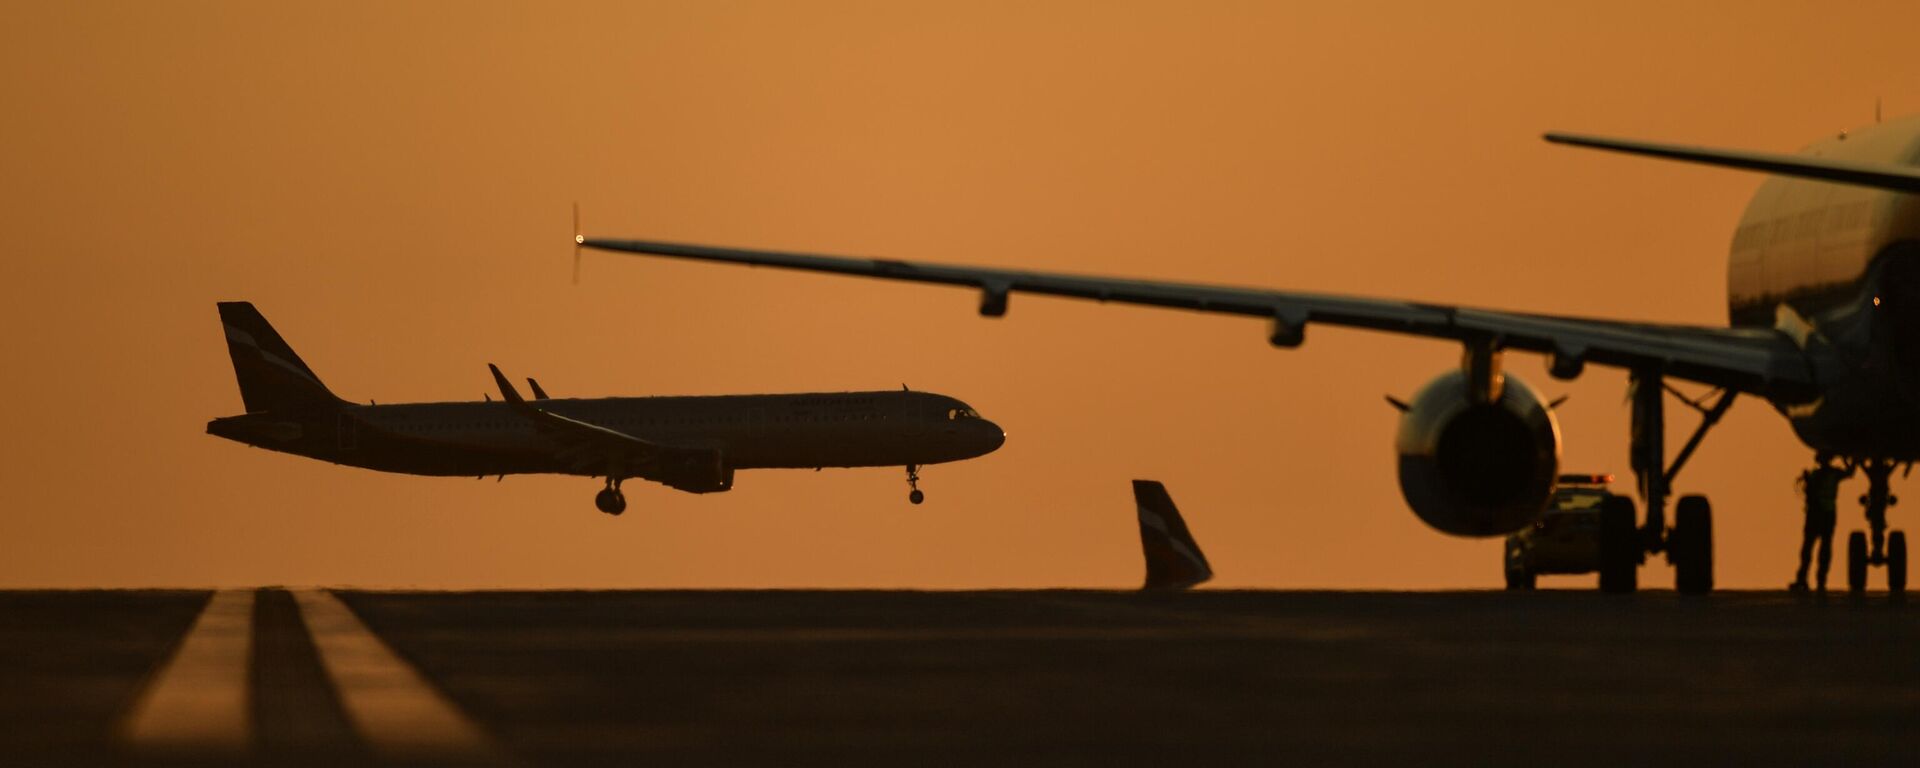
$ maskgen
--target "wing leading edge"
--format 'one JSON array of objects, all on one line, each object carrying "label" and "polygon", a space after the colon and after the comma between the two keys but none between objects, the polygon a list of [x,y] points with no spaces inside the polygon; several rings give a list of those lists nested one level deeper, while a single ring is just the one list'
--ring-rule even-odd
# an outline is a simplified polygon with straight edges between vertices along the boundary
[{"label": "wing leading edge", "polygon": [[1003,316],[1011,293],[1020,292],[1267,318],[1272,322],[1269,340],[1274,346],[1291,347],[1302,343],[1307,325],[1318,323],[1477,343],[1548,354],[1554,375],[1571,378],[1587,363],[1640,370],[1656,370],[1665,375],[1765,396],[1803,397],[1815,384],[1805,356],[1785,334],[1770,330],[1651,324],[1509,312],[1358,297],[939,264],[707,246],[657,241],[579,238],[580,245],[600,250],[970,287],[981,291],[980,314]]},{"label": "wing leading edge", "polygon": [[1814,179],[1907,193],[1920,193],[1920,170],[1908,166],[1853,162],[1810,156],[1721,149],[1553,132],[1543,135],[1547,142],[1688,162],[1762,172],[1775,175]]}]

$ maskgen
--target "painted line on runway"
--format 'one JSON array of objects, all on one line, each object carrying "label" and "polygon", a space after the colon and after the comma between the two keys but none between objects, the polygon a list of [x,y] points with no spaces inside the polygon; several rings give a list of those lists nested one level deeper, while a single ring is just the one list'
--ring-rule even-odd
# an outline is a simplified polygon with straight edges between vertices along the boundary
[{"label": "painted line on runway", "polygon": [[249,679],[254,595],[253,590],[222,590],[214,593],[170,660],[151,681],[123,722],[121,736],[136,752],[243,753],[250,747],[251,731]]},{"label": "painted line on runway", "polygon": [[475,763],[506,763],[488,736],[414,668],[399,657],[332,593],[322,590],[297,590],[293,592],[325,670],[334,684],[346,713],[363,741],[378,755],[400,761],[427,760]]}]

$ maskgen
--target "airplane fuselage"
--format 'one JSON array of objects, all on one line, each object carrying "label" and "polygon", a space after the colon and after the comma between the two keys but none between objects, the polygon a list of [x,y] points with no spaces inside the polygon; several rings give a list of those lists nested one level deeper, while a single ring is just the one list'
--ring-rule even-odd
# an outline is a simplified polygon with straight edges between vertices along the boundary
[{"label": "airplane fuselage", "polygon": [[[1818,383],[1817,397],[1769,397],[1809,447],[1842,455],[1907,461],[1920,458],[1920,195],[1808,179],[1770,176],[1751,200],[1733,237],[1728,270],[1729,316],[1734,326],[1776,328],[1786,332],[1804,351]],[[1908,166],[1920,159],[1920,119],[1909,118],[1807,146],[1801,153],[1833,160]]]},{"label": "airplane fuselage", "polygon": [[[539,400],[541,410],[663,444],[717,451],[727,470],[922,465],[973,458],[995,450],[1005,440],[1001,429],[954,398],[926,392],[879,391],[839,393]],[[507,403],[495,401],[343,406],[300,414],[254,414],[217,419],[207,426],[210,433],[263,448],[374,470],[423,475],[460,476],[551,473],[603,476],[610,473],[604,464],[568,462],[565,450]],[[613,468],[611,474],[627,475],[629,468]]]}]

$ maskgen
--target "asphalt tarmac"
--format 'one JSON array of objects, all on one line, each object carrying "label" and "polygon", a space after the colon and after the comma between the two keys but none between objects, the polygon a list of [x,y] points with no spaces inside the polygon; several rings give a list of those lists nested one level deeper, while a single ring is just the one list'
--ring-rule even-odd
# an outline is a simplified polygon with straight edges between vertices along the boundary
[{"label": "asphalt tarmac", "polygon": [[886,764],[949,765],[1278,764],[1916,764],[1920,729],[1920,608],[1881,595],[1811,597],[1772,593],[1602,595],[1588,592],[1495,593],[1196,592],[1163,594],[1081,591],[911,592],[717,591],[422,593],[268,590],[222,592],[0,592],[0,765],[200,764],[801,765]]}]

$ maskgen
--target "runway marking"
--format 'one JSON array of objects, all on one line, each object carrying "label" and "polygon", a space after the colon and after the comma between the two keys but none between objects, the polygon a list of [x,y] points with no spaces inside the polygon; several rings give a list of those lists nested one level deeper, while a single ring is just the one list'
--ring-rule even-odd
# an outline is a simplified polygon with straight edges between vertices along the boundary
[{"label": "runway marking", "polygon": [[242,753],[250,747],[251,729],[249,680],[254,594],[253,590],[222,590],[214,593],[175,653],[142,694],[122,725],[122,738],[138,752]]},{"label": "runway marking", "polygon": [[372,750],[381,756],[402,761],[425,760],[493,763],[505,762],[484,732],[418,672],[399,657],[364,625],[335,595],[323,590],[298,590],[293,592],[322,662],[356,731]]},{"label": "runway marking", "polygon": [[253,757],[262,764],[347,765],[367,764],[372,759],[347,717],[334,686],[328,678],[294,596],[285,589],[261,589],[255,597],[252,675]]}]

